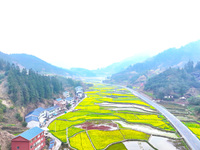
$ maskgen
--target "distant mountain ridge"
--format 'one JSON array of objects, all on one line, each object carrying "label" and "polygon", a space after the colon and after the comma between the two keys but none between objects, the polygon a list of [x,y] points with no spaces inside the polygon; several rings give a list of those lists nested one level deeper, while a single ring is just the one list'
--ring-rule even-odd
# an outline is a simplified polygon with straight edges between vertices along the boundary
[{"label": "distant mountain ridge", "polygon": [[0,59],[2,59],[20,66],[21,67],[23,67],[27,69],[31,69],[31,68],[36,71],[43,74],[56,74],[70,76],[74,74],[70,71],[66,69],[60,68],[52,65],[46,62],[35,56],[26,54],[6,54],[2,52],[0,52]]},{"label": "distant mountain ridge", "polygon": [[110,76],[111,75],[119,72],[122,71],[127,68],[131,65],[141,62],[145,61],[145,60],[150,57],[146,55],[136,55],[131,57],[130,57],[123,60],[119,62],[114,63],[104,68],[99,69],[97,70],[93,70],[94,73],[98,76],[102,76],[102,75],[106,76]]},{"label": "distant mountain ridge", "polygon": [[127,69],[131,71],[142,72],[153,69],[153,70],[158,69],[164,69],[170,67],[176,66],[180,66],[186,63],[190,60],[196,62],[200,60],[200,41],[195,41],[197,42],[193,42],[181,47],[182,48],[175,49],[177,48],[171,48],[149,59],[142,63],[138,63],[130,67]]},{"label": "distant mountain ridge", "polygon": [[87,69],[81,68],[72,68],[69,70],[73,72],[75,76],[88,77],[96,77],[96,74],[92,71]]},{"label": "distant mountain ridge", "polygon": [[171,48],[164,51],[155,56],[152,57],[141,63],[138,63],[130,66],[126,69],[118,73],[112,75],[111,79],[115,81],[123,79],[124,80],[130,80],[137,74],[143,74],[148,71],[153,70],[164,70],[170,67],[182,67],[190,60],[194,61],[195,63],[200,60],[200,39],[199,41],[193,42],[179,48]]}]

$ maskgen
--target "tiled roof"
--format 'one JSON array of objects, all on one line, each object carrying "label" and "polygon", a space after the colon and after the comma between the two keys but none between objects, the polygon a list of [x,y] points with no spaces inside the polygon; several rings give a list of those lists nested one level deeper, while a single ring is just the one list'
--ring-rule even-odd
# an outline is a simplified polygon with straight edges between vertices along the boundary
[{"label": "tiled roof", "polygon": [[45,130],[40,129],[42,128],[35,127],[33,128],[32,128],[24,132],[17,136],[18,138],[20,136],[30,141],[32,139],[36,136],[44,131]]},{"label": "tiled roof", "polygon": [[30,112],[26,115],[26,117],[30,116],[34,116],[39,117],[40,113],[44,111],[45,109],[41,107],[38,108]]},{"label": "tiled roof", "polygon": [[45,109],[41,107],[38,108],[34,110],[40,112],[46,111],[45,110]]},{"label": "tiled roof", "polygon": [[55,109],[60,107],[56,105],[57,106],[50,107],[46,109],[46,111],[50,111]]},{"label": "tiled roof", "polygon": [[66,100],[68,101],[70,101],[74,98],[72,97],[67,97]]},{"label": "tiled roof", "polygon": [[55,100],[57,101],[61,101],[63,99],[59,98],[57,99]]},{"label": "tiled roof", "polygon": [[39,121],[38,117],[32,116],[28,116],[30,117],[25,118],[25,120],[27,123],[31,121]]}]

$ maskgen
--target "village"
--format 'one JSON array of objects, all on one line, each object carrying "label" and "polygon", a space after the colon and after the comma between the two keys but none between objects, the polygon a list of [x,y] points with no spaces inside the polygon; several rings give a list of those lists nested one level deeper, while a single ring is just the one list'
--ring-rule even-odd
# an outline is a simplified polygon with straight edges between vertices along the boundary
[{"label": "village", "polygon": [[[39,107],[34,110],[30,111],[25,117],[25,120],[29,129],[22,133],[12,139],[11,144],[11,150],[41,150],[45,149],[52,150],[60,148],[61,142],[53,136],[48,132],[48,126],[54,119],[63,114],[73,110],[76,106],[85,96],[83,88],[79,86],[75,88],[75,93],[76,93],[75,97],[70,97],[70,93],[67,91],[63,92],[63,97],[65,98],[58,98],[53,101],[54,105],[50,107],[46,108]],[[50,143],[46,144],[46,138],[50,139]]]}]

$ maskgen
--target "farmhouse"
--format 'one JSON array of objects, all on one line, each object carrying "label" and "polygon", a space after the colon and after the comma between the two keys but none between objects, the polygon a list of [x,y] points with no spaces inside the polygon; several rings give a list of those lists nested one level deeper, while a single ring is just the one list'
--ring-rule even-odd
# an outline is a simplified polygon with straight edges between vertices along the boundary
[{"label": "farmhouse", "polygon": [[75,88],[77,98],[78,97],[79,98],[83,98],[84,94],[83,89],[81,86],[79,86]]},{"label": "farmhouse", "polygon": [[33,127],[35,128],[32,128],[28,130],[13,138],[11,142],[11,149],[14,150],[41,150],[45,145],[45,143],[44,130],[41,129],[37,127]]},{"label": "farmhouse", "polygon": [[46,110],[44,108],[40,107],[36,109],[29,113],[25,116],[25,120],[27,123],[27,127],[30,128],[35,127],[39,127],[45,124],[46,118]]},{"label": "farmhouse", "polygon": [[51,118],[59,113],[59,112],[61,108],[60,107],[56,105],[57,106],[50,107],[46,109],[47,115],[46,113],[47,118]]},{"label": "farmhouse", "polygon": [[54,106],[56,106],[56,105],[60,107],[61,109],[65,109],[66,107],[66,101],[60,98],[59,98],[55,100],[54,101]]},{"label": "farmhouse", "polygon": [[70,97],[70,95],[68,91],[65,91],[64,93],[63,91],[63,95],[65,98]]}]

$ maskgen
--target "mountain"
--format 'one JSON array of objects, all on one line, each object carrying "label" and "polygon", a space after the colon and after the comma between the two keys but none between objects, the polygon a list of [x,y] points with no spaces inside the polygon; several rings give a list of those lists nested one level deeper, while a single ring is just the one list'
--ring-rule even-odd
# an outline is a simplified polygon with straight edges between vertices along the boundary
[{"label": "mountain", "polygon": [[195,67],[194,66],[192,61],[189,61],[185,66],[185,67],[181,69],[177,68],[170,68],[159,74],[149,79],[144,86],[144,90],[149,92],[153,92],[153,96],[154,94],[156,98],[160,99],[164,99],[164,97],[170,95],[174,97],[174,98],[178,98],[183,96],[186,97],[195,96],[192,94],[200,93],[198,92],[189,92],[189,89],[196,89],[196,91],[199,91],[200,85],[199,78],[200,72],[199,67],[200,63],[199,61]]},{"label": "mountain", "polygon": [[139,55],[135,55],[135,56],[130,57],[121,61],[121,62],[114,63],[104,68],[99,69],[97,70],[93,70],[94,73],[98,76],[109,76],[116,73],[121,71],[125,69],[129,66],[137,63],[142,62],[148,58],[150,57],[148,56],[142,55],[144,56]]},{"label": "mountain", "polygon": [[35,56],[26,54],[7,54],[0,52],[0,59],[6,60],[7,61],[11,63],[17,64],[19,66],[23,68],[31,69],[31,68],[36,71],[43,74],[53,74],[66,75],[68,76],[73,74],[72,72],[66,69],[60,68],[52,65],[42,60]]},{"label": "mountain", "polygon": [[87,69],[81,68],[72,68],[69,70],[73,72],[75,76],[88,77],[94,77],[97,75],[92,71]]},{"label": "mountain", "polygon": [[157,55],[152,57],[141,63],[136,63],[138,64],[131,65],[126,69],[118,73],[112,75],[111,80],[114,81],[121,81],[134,82],[135,79],[139,76],[146,73],[151,70],[152,71],[154,71],[154,74],[161,72],[170,67],[181,67],[181,68],[190,60],[194,61],[195,63],[200,60],[200,39],[199,41],[193,42],[179,48],[172,48],[168,49],[163,52],[162,52]]}]

